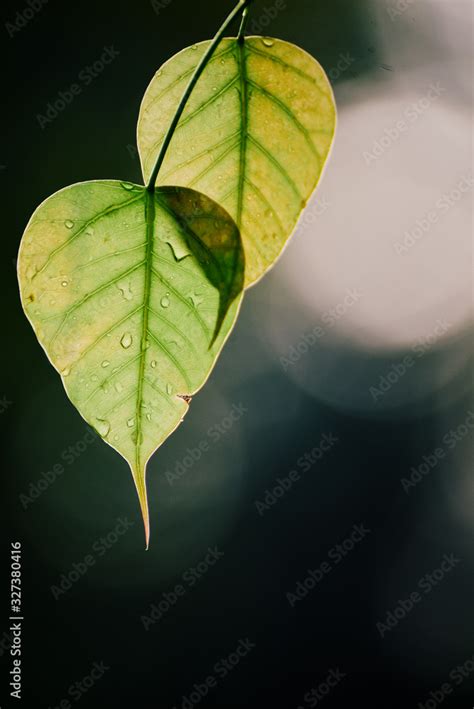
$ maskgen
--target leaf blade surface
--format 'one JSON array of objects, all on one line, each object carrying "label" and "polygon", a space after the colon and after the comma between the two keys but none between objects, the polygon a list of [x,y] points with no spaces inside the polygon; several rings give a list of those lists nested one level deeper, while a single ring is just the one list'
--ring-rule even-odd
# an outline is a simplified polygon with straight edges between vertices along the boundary
[{"label": "leaf blade surface", "polygon": [[[168,182],[198,189],[223,206],[235,220],[241,232],[246,255],[246,286],[254,285],[276,261],[294,230],[304,207],[318,184],[332,144],[336,123],[336,111],[332,89],[323,70],[316,60],[299,47],[281,40],[249,36],[242,44],[234,38],[224,38],[198,81],[173,137],[158,177],[158,182]],[[137,132],[138,145],[145,182],[149,178],[168,125],[188,80],[210,43],[204,42],[184,50],[173,57],[158,71],[147,89],[141,106]]]},{"label": "leaf blade surface", "polygon": [[236,319],[241,300],[244,274],[244,256],[239,233],[228,213],[202,194],[186,188],[160,187],[152,194],[142,186],[116,181],[93,181],[69,186],[46,199],[34,213],[24,233],[20,249],[18,269],[22,305],[48,357],[61,376],[67,395],[86,421],[129,462],[142,509],[148,544],[149,528],[146,488],[146,465],[152,454],[179,424],[188,410],[189,400],[205,382]]}]

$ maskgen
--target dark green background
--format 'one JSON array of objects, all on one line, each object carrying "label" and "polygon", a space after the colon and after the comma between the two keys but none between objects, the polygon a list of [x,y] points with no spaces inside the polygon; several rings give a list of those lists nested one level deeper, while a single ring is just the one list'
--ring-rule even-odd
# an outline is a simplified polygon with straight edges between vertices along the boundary
[{"label": "dark green background", "polygon": [[[2,590],[7,592],[9,541],[22,540],[24,572],[24,706],[56,707],[74,682],[87,674],[95,660],[111,668],[81,700],[81,707],[127,706],[153,709],[173,707],[247,636],[257,647],[198,705],[209,707],[298,707],[305,694],[337,666],[348,675],[322,703],[326,707],[414,707],[443,682],[450,669],[472,656],[472,553],[464,529],[447,502],[442,477],[458,474],[454,461],[443,462],[418,494],[407,497],[400,488],[400,476],[436,445],[439,428],[436,410],[428,401],[421,411],[399,410],[389,418],[349,416],[306,396],[287,379],[275,358],[258,343],[258,314],[272,307],[273,275],[247,295],[240,320],[208,384],[193,403],[186,421],[155,456],[148,468],[153,541],[145,554],[136,498],[126,463],[101,441],[95,441],[69,466],[62,453],[83,440],[88,428],[66,398],[59,378],[47,361],[20,309],[14,263],[23,230],[34,208],[57,189],[82,180],[104,178],[141,179],[134,150],[136,121],[142,94],[157,67],[179,49],[211,36],[232,2],[174,0],[157,15],[149,2],[61,3],[52,0],[12,39],[2,26],[3,63],[2,226],[3,339],[0,394],[11,402],[0,423],[4,437]],[[314,54],[328,71],[348,51],[356,60],[340,81],[377,80],[383,69],[373,3],[356,0],[292,0],[268,27],[268,33],[293,41]],[[382,641],[375,627],[389,609],[415,589],[418,578],[437,567],[444,553],[454,552],[464,560],[446,581]],[[272,509],[259,518],[254,503],[277,478],[288,474],[301,454],[313,448],[326,431],[342,441]],[[364,523],[372,533],[303,601],[291,609],[284,595],[327,557],[328,550],[349,534],[355,523]],[[216,545],[225,554],[147,633],[139,619]],[[41,130],[37,116],[94,61],[112,44],[121,54],[51,123]],[[94,542],[113,530],[120,515],[135,524],[73,587],[56,601],[49,589],[89,553]],[[224,418],[234,403],[248,410],[177,483],[169,486],[165,475]],[[61,461],[66,471],[25,511],[18,497]],[[444,406],[444,418],[459,425],[473,401],[467,388]],[[443,707],[471,707],[472,681],[466,681]],[[1,706],[16,705],[8,696],[9,656],[3,653],[0,692]],[[7,1],[2,7],[2,25],[26,5]],[[472,435],[458,446],[456,461],[472,451]],[[256,2],[251,16],[256,21],[273,2]],[[8,628],[8,604],[0,606],[0,629]]]}]

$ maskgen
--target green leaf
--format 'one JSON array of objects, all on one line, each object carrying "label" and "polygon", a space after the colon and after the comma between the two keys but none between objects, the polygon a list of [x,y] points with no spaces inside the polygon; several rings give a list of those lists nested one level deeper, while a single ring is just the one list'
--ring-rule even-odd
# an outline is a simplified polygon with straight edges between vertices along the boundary
[{"label": "green leaf", "polygon": [[[259,37],[249,37],[242,41],[232,38],[223,39],[201,75],[188,102],[172,139],[158,178],[158,183],[170,183],[198,189],[226,208],[240,229],[246,256],[246,286],[253,284],[274,264],[295,228],[302,211],[320,179],[335,134],[336,110],[331,86],[320,64],[302,49],[285,41]],[[167,130],[185,87],[210,43],[206,41],[185,49],[170,59],[155,75],[145,93],[138,122],[138,144],[145,181],[149,178]]]},{"label": "green leaf", "polygon": [[181,422],[188,409],[189,399],[203,386],[236,319],[241,299],[244,276],[243,248],[235,223],[222,208],[195,190],[171,187],[157,188],[153,194],[142,186],[116,181],[93,181],[71,185],[48,198],[33,214],[22,239],[18,268],[22,305],[43,348],[60,375],[69,398],[89,424],[129,462],[140,500],[148,546],[149,522],[146,488],[146,465],[152,454]]}]

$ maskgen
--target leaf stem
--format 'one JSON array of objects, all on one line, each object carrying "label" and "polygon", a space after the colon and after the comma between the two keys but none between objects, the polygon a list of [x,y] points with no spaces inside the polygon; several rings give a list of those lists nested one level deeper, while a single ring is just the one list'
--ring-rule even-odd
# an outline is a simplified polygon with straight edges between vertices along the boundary
[{"label": "leaf stem", "polygon": [[237,38],[240,45],[244,42],[245,32],[248,20],[249,14],[249,7],[247,6],[244,10],[242,15],[242,19]]},{"label": "leaf stem", "polygon": [[181,99],[176,112],[163,141],[154,167],[149,179],[146,189],[150,192],[154,192],[157,177],[164,160],[167,151],[177,126],[192,92],[196,84],[216,49],[229,26],[238,15],[243,11],[245,12],[250,4],[254,0],[239,0],[238,4],[228,16],[218,31],[195,70],[185,91]]}]

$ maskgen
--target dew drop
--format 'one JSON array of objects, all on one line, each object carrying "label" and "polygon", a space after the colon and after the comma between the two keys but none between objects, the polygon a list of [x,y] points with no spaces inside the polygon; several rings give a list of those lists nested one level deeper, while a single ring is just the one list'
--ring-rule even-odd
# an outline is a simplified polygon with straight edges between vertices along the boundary
[{"label": "dew drop", "polygon": [[106,437],[110,430],[110,424],[106,421],[102,419],[98,418],[96,418],[96,429],[101,437]]},{"label": "dew drop", "polygon": [[197,45],[195,44],[194,45],[193,44],[191,48],[193,51],[197,50]]},{"label": "dew drop", "polygon": [[126,349],[130,347],[132,343],[133,339],[131,334],[127,332],[122,337],[120,341],[121,346]]},{"label": "dew drop", "polygon": [[67,229],[72,229],[74,225],[74,222],[70,220],[66,220],[64,223]]},{"label": "dew drop", "polygon": [[151,417],[152,418],[150,413],[147,413],[146,415],[146,419],[149,421],[151,421]]},{"label": "dew drop", "polygon": [[61,284],[62,287],[67,287],[69,282],[66,279],[62,281]]},{"label": "dew drop", "polygon": [[120,382],[116,382],[115,385],[115,389],[119,394],[122,390],[123,392],[123,386]]},{"label": "dew drop", "polygon": [[135,420],[133,417],[127,420],[127,427],[132,428],[135,424]]},{"label": "dew drop", "polygon": [[121,184],[122,188],[128,191],[133,190],[134,186],[133,183],[125,182],[121,182]]},{"label": "dew drop", "polygon": [[85,232],[86,235],[91,236],[94,234],[94,229],[92,227],[88,227]]},{"label": "dew drop", "polygon": [[171,384],[168,383],[166,386],[166,390],[168,395],[172,395],[171,394],[173,390]]},{"label": "dew drop", "polygon": [[56,303],[55,299],[52,299],[49,301],[50,305],[54,305]]},{"label": "dew drop", "polygon": [[161,77],[163,72],[161,71],[163,70],[160,70],[156,72],[155,76],[157,77]]},{"label": "dew drop", "polygon": [[170,304],[169,294],[167,294],[161,299],[160,303],[163,308],[168,308]]},{"label": "dew drop", "polygon": [[91,376],[91,380],[94,381],[98,381],[98,376],[94,374]]},{"label": "dew drop", "polygon": [[114,441],[118,441],[119,438],[120,437],[116,434],[113,439]]},{"label": "dew drop", "polygon": [[263,39],[262,37],[262,43],[267,47],[272,47],[274,46],[274,42],[272,39],[264,37]]},{"label": "dew drop", "polygon": [[203,299],[199,295],[194,292],[188,296],[192,303],[195,308],[197,308],[203,303]]},{"label": "dew drop", "polygon": [[151,362],[151,366],[152,368],[156,368],[157,364],[156,360],[152,360]]},{"label": "dew drop", "polygon": [[61,371],[61,375],[65,377],[69,375],[70,373],[70,369],[71,368],[67,367]]},{"label": "dew drop", "polygon": [[117,286],[125,300],[130,301],[133,299],[133,294],[129,284],[119,283],[118,282]]},{"label": "dew drop", "polygon": [[180,261],[186,257],[191,255],[189,249],[184,245],[182,243],[180,239],[176,238],[170,239],[170,238],[165,242],[170,246],[173,256],[176,261]]},{"label": "dew drop", "polygon": [[102,361],[101,366],[104,368],[108,367],[110,364],[111,363],[107,360],[103,360],[105,361]]},{"label": "dew drop", "polygon": [[138,431],[134,431],[131,436],[133,443],[137,444],[140,443],[140,445],[143,441],[143,435],[140,431],[140,434]]}]

